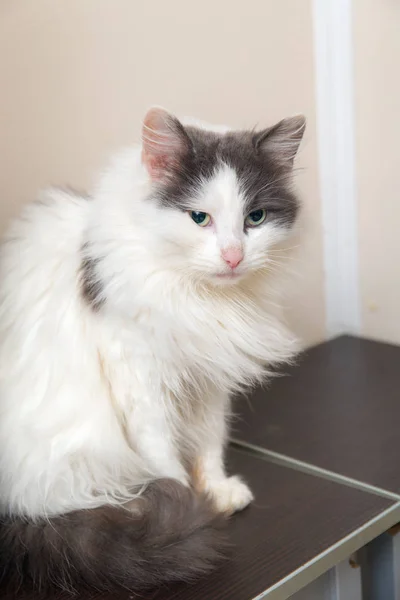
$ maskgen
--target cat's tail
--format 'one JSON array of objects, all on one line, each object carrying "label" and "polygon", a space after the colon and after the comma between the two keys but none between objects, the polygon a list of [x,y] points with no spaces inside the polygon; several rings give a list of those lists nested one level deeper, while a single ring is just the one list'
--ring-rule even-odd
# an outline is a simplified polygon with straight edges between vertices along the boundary
[{"label": "cat's tail", "polygon": [[136,592],[175,581],[191,581],[210,570],[219,561],[226,549],[223,530],[225,518],[216,514],[208,499],[183,486],[175,480],[163,479],[150,484],[143,494],[124,507],[106,506],[93,509],[76,511],[42,521],[32,521],[9,517],[2,517],[0,523],[0,577],[3,585],[10,589],[29,587],[46,593],[58,588],[72,592],[79,591],[87,587],[110,591],[123,588]]}]

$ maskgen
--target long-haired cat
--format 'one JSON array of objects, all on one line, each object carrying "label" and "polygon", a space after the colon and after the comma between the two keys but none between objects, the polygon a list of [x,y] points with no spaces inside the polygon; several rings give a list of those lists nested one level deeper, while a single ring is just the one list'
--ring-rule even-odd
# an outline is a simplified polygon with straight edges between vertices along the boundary
[{"label": "long-haired cat", "polygon": [[181,121],[160,108],[152,108],[144,118],[142,144],[117,156],[88,197],[54,188],[42,194],[10,226],[0,254],[0,573],[4,580],[46,588],[54,586],[73,591],[84,585],[104,589],[123,587],[135,591],[175,580],[190,580],[212,567],[220,552],[220,527],[225,515],[244,508],[252,499],[251,492],[239,476],[227,476],[223,464],[230,393],[262,379],[270,366],[291,359],[295,341],[274,313],[269,293],[273,280],[274,249],[291,235],[299,204],[291,188],[293,161],[306,125],[303,117],[288,118],[263,131],[234,131],[190,121]]}]

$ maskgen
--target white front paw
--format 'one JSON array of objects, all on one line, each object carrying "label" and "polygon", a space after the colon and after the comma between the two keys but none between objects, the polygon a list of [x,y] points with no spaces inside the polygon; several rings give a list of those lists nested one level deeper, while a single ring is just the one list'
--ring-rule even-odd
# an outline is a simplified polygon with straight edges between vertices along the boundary
[{"label": "white front paw", "polygon": [[254,498],[252,493],[246,484],[237,476],[232,476],[219,482],[215,482],[209,489],[217,510],[229,514],[242,510],[249,505]]}]

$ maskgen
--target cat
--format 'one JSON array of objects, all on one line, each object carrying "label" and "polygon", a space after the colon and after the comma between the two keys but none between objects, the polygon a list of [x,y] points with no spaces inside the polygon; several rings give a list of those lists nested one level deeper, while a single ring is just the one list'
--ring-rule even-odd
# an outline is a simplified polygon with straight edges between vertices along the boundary
[{"label": "cat", "polygon": [[73,592],[87,586],[105,590],[123,588],[136,591],[178,580],[190,581],[212,568],[223,553],[225,518],[252,502],[252,492],[239,476],[225,474],[224,458],[231,394],[264,379],[271,367],[290,360],[297,347],[295,340],[275,313],[270,293],[277,259],[274,251],[292,235],[300,204],[292,188],[293,162],[306,125],[303,115],[285,119],[263,131],[238,131],[204,124],[192,119],[180,120],[160,107],[152,107],[143,120],[141,144],[121,152],[99,177],[90,196],[63,189],[46,190],[11,223],[0,253],[0,572],[4,581],[47,589],[56,587]]}]

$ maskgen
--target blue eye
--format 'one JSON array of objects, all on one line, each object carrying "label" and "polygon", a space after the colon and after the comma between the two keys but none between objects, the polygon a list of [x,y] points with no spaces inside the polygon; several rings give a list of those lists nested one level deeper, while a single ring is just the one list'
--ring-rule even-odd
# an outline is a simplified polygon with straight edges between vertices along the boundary
[{"label": "blue eye", "polygon": [[245,220],[245,224],[250,227],[255,227],[263,223],[267,215],[266,211],[262,209],[258,209],[260,210],[253,211],[247,216]]},{"label": "blue eye", "polygon": [[195,223],[200,226],[203,227],[207,226],[210,222],[211,218],[210,215],[204,212],[193,211],[189,211],[190,216]]}]

